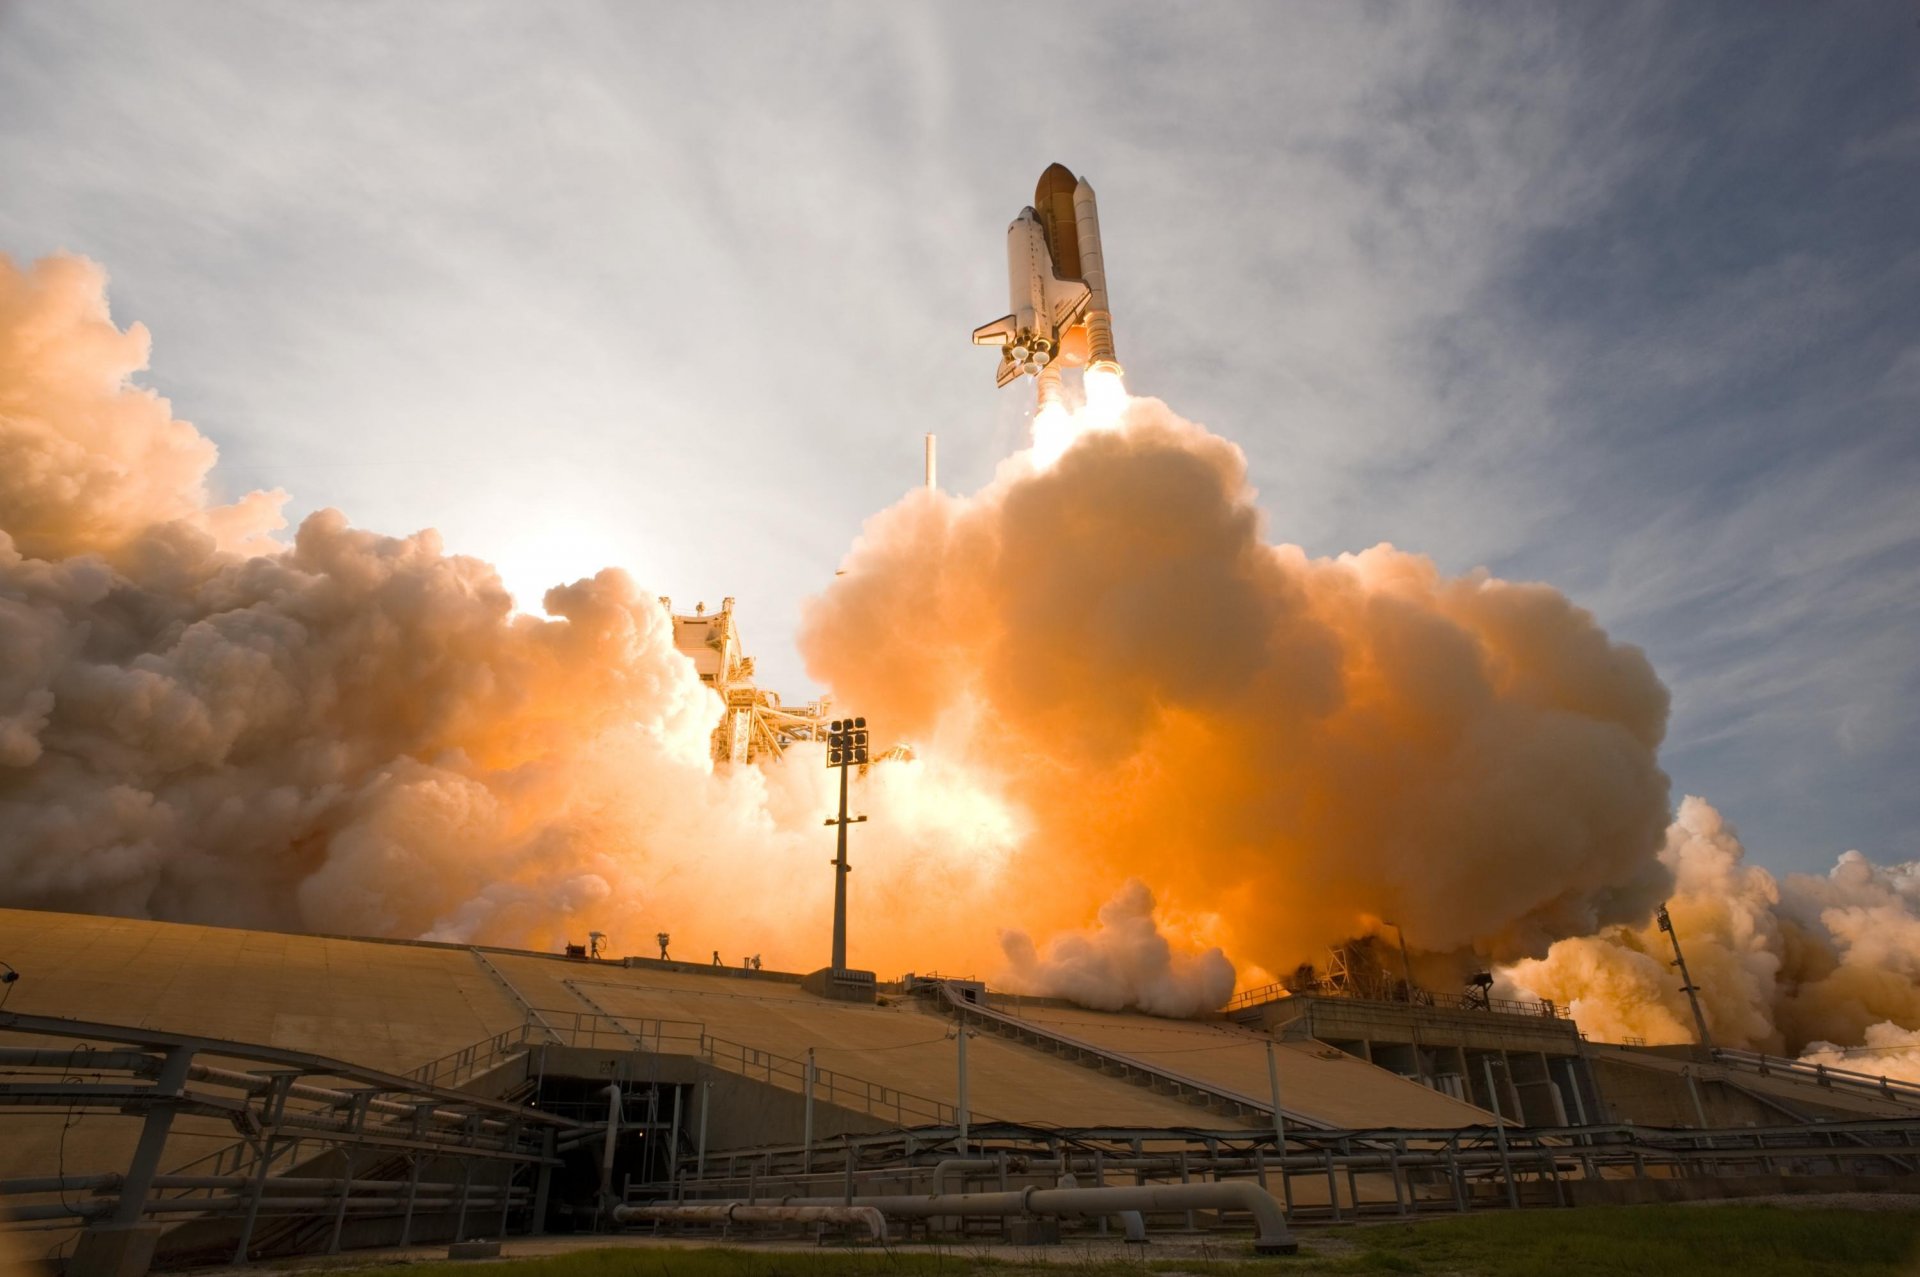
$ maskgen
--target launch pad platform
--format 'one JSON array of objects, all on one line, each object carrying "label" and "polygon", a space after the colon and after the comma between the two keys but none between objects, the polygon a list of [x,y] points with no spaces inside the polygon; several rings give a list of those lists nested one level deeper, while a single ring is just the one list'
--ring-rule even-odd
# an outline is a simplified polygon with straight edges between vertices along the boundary
[{"label": "launch pad platform", "polygon": [[1096,1011],[933,978],[874,983],[869,1002],[817,996],[798,974],[630,958],[595,960],[479,946],[285,934],[0,909],[7,959],[22,972],[0,1017],[0,1208],[40,1246],[73,1256],[78,1238],[121,1226],[157,1227],[157,1264],[613,1225],[617,1210],[694,1227],[703,1201],[876,1202],[892,1228],[951,1230],[977,1210],[997,1219],[990,1191],[930,1220],[900,1204],[950,1190],[1044,1188],[1067,1223],[1089,1202],[1156,1202],[1088,1216],[1128,1228],[1189,1218],[1253,1219],[1273,1246],[1274,1201],[1294,1220],[1618,1198],[1738,1174],[1746,1183],[1914,1175],[1920,1093],[1588,1043],[1569,1027],[1501,1015],[1461,1024],[1388,1005],[1246,1007],[1202,1021]]}]

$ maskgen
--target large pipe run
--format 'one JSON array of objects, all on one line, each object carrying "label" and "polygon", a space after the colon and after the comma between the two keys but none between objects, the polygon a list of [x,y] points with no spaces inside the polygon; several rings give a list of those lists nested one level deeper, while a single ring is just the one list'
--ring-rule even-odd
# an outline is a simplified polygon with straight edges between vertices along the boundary
[{"label": "large pipe run", "polygon": [[[1270,1194],[1253,1183],[1239,1182],[1050,1189],[1032,1188],[1018,1191],[853,1198],[851,1205],[874,1208],[887,1215],[901,1217],[1065,1215],[1088,1216],[1114,1215],[1129,1211],[1174,1212],[1202,1209],[1244,1210],[1253,1216],[1257,1225],[1256,1252],[1263,1254],[1294,1254],[1298,1249],[1281,1206]],[[839,1199],[785,1198],[782,1206],[824,1205]]]},{"label": "large pipe run", "polygon": [[731,1224],[736,1223],[827,1223],[865,1226],[875,1242],[884,1244],[888,1238],[883,1212],[868,1205],[755,1205],[733,1202],[729,1203],[616,1207],[613,1212],[614,1221],[621,1223],[648,1221]]}]

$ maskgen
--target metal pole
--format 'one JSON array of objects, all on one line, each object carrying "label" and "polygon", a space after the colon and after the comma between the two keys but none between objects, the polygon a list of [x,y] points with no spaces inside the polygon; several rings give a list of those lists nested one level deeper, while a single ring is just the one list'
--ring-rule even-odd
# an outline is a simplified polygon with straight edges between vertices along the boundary
[{"label": "metal pole", "polygon": [[674,1089],[674,1100],[671,1124],[668,1158],[670,1183],[677,1201],[679,1192],[679,1151],[678,1142],[681,1124],[683,1092],[677,1085]]},{"label": "metal pole", "polygon": [[469,1202],[472,1167],[471,1158],[463,1160],[463,1172],[454,1239],[456,1243],[464,1240],[464,1228]]},{"label": "metal pole", "polygon": [[809,1047],[807,1051],[804,1081],[805,1088],[803,1138],[804,1147],[802,1169],[803,1175],[811,1173],[811,1165],[814,1135],[815,1048]]},{"label": "metal pole", "polygon": [[1683,1075],[1687,1081],[1689,1093],[1696,1116],[1699,1128],[1703,1130],[1709,1128],[1693,1067],[1683,1068]]},{"label": "metal pole", "polygon": [[270,1134],[263,1136],[259,1146],[249,1199],[248,1208],[238,1241],[234,1261],[237,1266],[248,1263],[248,1250],[264,1191],[264,1181],[271,1165],[274,1141]]},{"label": "metal pole", "polygon": [[1659,929],[1668,934],[1675,956],[1675,964],[1683,978],[1682,991],[1687,995],[1696,1025],[1699,1045],[1711,1052],[1714,1047],[1698,997],[1698,987],[1692,981],[1683,956],[1680,943],[1665,902],[1658,909],[1657,918]]},{"label": "metal pole", "polygon": [[[1403,962],[1403,973],[1405,984],[1405,1000],[1410,1006],[1413,1002],[1413,983],[1411,975],[1409,957],[1403,929],[1399,923],[1395,922],[1394,926],[1399,939],[1399,945]],[[1418,1071],[1418,1062],[1416,1057],[1416,1071]]]},{"label": "metal pole", "polygon": [[706,1174],[706,1160],[708,1129],[709,1105],[712,1082],[708,1080],[701,1083],[700,1117],[696,1164],[696,1177],[703,1180]]},{"label": "metal pole", "polygon": [[148,1194],[166,1144],[175,1113],[175,1102],[182,1096],[194,1051],[189,1047],[175,1047],[165,1058],[153,1089],[156,1101],[148,1108],[144,1124],[122,1185],[112,1218],[114,1225],[136,1224],[143,1214]]},{"label": "metal pole", "polygon": [[847,890],[846,879],[849,869],[847,858],[848,820],[848,766],[843,763],[840,767],[837,836],[835,895],[831,966],[834,971],[846,970],[846,932]]},{"label": "metal pole", "polygon": [[958,1053],[958,1101],[956,1114],[958,1129],[958,1154],[963,1157],[969,1153],[969,1114],[967,1051],[967,1029],[963,1018],[957,1031]]},{"label": "metal pole", "polygon": [[1266,1056],[1269,1079],[1272,1113],[1277,1153],[1284,1158],[1286,1140],[1284,1120],[1281,1104],[1275,1043],[1270,1038],[1266,1043]]},{"label": "metal pole", "polygon": [[1490,1057],[1483,1057],[1483,1068],[1492,1109],[1496,1119],[1495,1132],[1503,1170],[1510,1207],[1517,1209],[1519,1205],[1516,1185],[1514,1181],[1505,1129],[1505,1121],[1502,1115],[1498,1095],[1495,1089]]},{"label": "metal pole", "polygon": [[340,1253],[340,1240],[349,1198],[352,1190],[353,1174],[353,1151],[344,1145],[342,1149],[345,1171],[326,1254],[332,1255]]},{"label": "metal pole", "polygon": [[[544,1235],[551,1181],[551,1163],[555,1153],[556,1134],[551,1127],[544,1132],[542,1144],[542,1161],[536,1182],[533,1215],[529,1232],[534,1235]],[[417,1164],[415,1177],[417,1180]]]},{"label": "metal pole", "polygon": [[[599,1199],[603,1202],[612,1196],[612,1177],[619,1127],[623,1115],[622,1094],[617,1083],[610,1083],[607,1092],[609,1099],[609,1108],[603,1146],[599,1193]],[[596,1217],[600,1208],[596,1207]]]},{"label": "metal pole", "polygon": [[413,1218],[421,1169],[421,1156],[416,1153],[409,1157],[411,1166],[399,1245],[404,1247],[410,1244]]}]

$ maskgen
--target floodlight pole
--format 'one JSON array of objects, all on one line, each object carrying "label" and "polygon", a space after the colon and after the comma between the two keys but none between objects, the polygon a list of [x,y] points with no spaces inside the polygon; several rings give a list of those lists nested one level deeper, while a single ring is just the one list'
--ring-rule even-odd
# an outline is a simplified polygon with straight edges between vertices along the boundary
[{"label": "floodlight pole", "polygon": [[828,818],[825,823],[837,826],[837,851],[833,863],[836,873],[831,965],[830,970],[837,972],[847,970],[846,953],[847,874],[851,871],[847,859],[848,825],[866,821],[866,816],[848,816],[849,785],[848,771],[851,766],[865,766],[870,760],[865,718],[858,717],[832,721],[829,728],[827,766],[839,769],[839,797],[837,818]]},{"label": "floodlight pole", "polygon": [[839,768],[839,796],[837,826],[837,851],[834,863],[836,872],[831,967],[834,971],[846,970],[846,941],[847,875],[850,870],[847,859],[848,831],[848,796],[849,790],[848,767],[843,763]]}]

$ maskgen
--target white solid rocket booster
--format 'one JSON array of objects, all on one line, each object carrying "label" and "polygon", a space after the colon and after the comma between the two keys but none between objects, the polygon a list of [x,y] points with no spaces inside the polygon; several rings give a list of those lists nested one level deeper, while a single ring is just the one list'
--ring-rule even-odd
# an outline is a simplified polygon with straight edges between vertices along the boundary
[{"label": "white solid rocket booster", "polygon": [[1076,185],[1074,203],[1079,245],[1081,272],[1090,293],[1084,320],[1088,342],[1089,369],[1118,373],[1120,369],[1114,349],[1095,194],[1089,182],[1083,176]]},{"label": "white solid rocket booster", "polygon": [[974,344],[998,346],[1003,350],[995,381],[1000,387],[1023,375],[1035,377],[1040,408],[1059,399],[1061,368],[1079,367],[1118,374],[1121,370],[1115,353],[1096,198],[1092,185],[1056,163],[1040,176],[1033,205],[1023,209],[1008,229],[1009,315],[973,331]]}]

